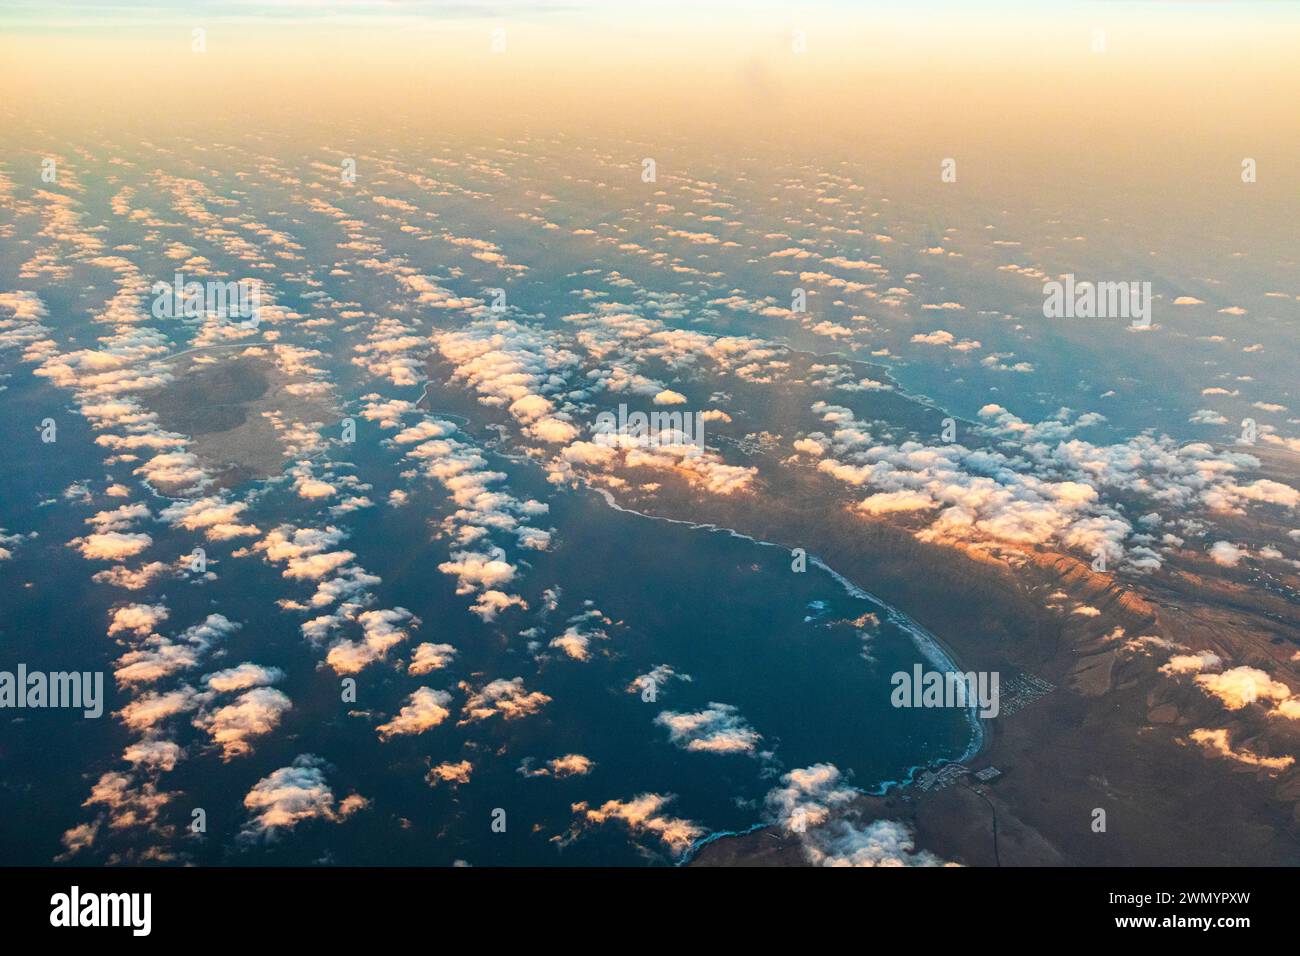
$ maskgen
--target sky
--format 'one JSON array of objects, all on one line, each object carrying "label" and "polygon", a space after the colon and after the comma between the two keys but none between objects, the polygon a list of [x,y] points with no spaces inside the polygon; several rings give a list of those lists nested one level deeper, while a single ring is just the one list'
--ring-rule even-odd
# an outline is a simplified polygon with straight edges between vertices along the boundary
[{"label": "sky", "polygon": [[[1295,102],[1300,79],[1292,52],[1300,43],[1300,15],[1285,3],[836,3],[802,4],[547,2],[328,2],[74,3],[0,2],[0,77],[17,109],[45,110],[50,103],[88,110],[178,109],[182,103],[213,113],[236,97],[245,110],[281,104],[305,115],[317,108],[371,112],[377,99],[391,110],[437,108],[449,98],[504,124],[544,112],[566,122],[617,123],[636,118],[687,127],[700,134],[780,124],[804,136],[906,140],[936,135],[1019,138],[1078,126],[1122,141],[1150,132],[1204,143],[1207,123],[1217,135],[1242,134],[1294,143],[1296,134],[1282,105]],[[191,50],[195,29],[205,30],[203,54]],[[504,30],[504,51],[493,52],[493,30]],[[1104,32],[1104,52],[1094,52],[1095,30]]]},{"label": "sky", "polygon": [[[592,756],[598,769],[557,802],[545,838],[620,819],[679,851],[698,830],[752,823],[769,782],[765,742],[784,737],[788,786],[836,787],[840,754],[804,753],[755,685],[731,684],[732,660],[689,659],[711,646],[634,599],[660,592],[613,569],[630,541],[673,563],[656,541],[682,526],[625,534],[578,484],[625,489],[620,469],[645,467],[683,480],[706,500],[781,488],[790,475],[820,475],[862,515],[908,515],[923,542],[1097,550],[1146,574],[1168,557],[1249,573],[1293,565],[1300,492],[1261,476],[1233,446],[1242,416],[1258,416],[1265,451],[1300,450],[1293,369],[1300,150],[1300,15],[1291,4],[1121,3],[241,3],[0,3],[0,208],[0,343],[15,353],[2,384],[14,437],[73,395],[82,412],[66,426],[85,458],[15,474],[0,545],[34,579],[56,559],[87,592],[81,638],[114,667],[130,700],[113,719],[139,737],[93,786],[46,766],[61,791],[55,842],[81,853],[127,818],[153,827],[174,767],[243,798],[224,825],[233,845],[276,825],[280,791],[321,791],[310,816],[337,825],[375,806],[426,811],[430,786],[449,804],[471,757],[495,794]],[[134,398],[180,376],[157,357],[177,344],[236,349],[258,336],[260,355],[305,396],[346,406],[367,431],[356,453],[317,426],[332,413],[299,407],[275,431],[293,463],[266,488],[219,489],[183,436],[154,420]],[[525,720],[507,762],[488,760],[497,723],[537,716],[585,728],[596,701],[629,712],[648,755],[731,754],[754,776],[733,792],[698,795],[632,753],[613,735],[579,754]],[[703,410],[724,441],[700,459],[594,443],[590,413],[627,398]],[[272,298],[256,331],[209,315],[195,328],[155,319],[146,293],[178,272],[216,278],[257,275]],[[1048,319],[1042,308],[1046,280],[1074,272],[1086,278],[1151,281],[1158,303],[1154,328]],[[815,638],[840,618],[837,651],[863,670],[863,614],[825,579],[784,611]],[[372,784],[370,769],[413,738],[437,741],[438,761]],[[363,671],[374,701],[335,724],[316,718],[338,696],[330,678]],[[623,687],[666,664],[682,667],[665,709],[646,712]],[[754,543],[720,538],[719,554],[688,579],[712,586],[716,567],[761,570]],[[167,564],[202,539],[221,573],[194,583]],[[939,412],[959,417],[971,446],[934,443]],[[862,775],[900,773],[915,756],[870,753]],[[66,602],[34,587],[24,607],[38,621]],[[438,419],[417,406],[428,380],[438,382]],[[508,317],[489,313],[485,293],[509,289]],[[667,636],[643,661],[629,655],[644,634]],[[1268,685],[1288,720],[1297,708],[1289,687]],[[771,455],[738,452],[778,431]],[[755,812],[709,806],[738,793]],[[1242,531],[1246,509],[1278,520]],[[240,782],[206,771],[230,761]]]}]

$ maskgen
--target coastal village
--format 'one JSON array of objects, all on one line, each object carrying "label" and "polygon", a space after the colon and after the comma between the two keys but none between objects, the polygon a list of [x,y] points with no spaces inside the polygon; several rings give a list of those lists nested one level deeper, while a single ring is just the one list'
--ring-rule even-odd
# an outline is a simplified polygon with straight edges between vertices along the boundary
[{"label": "coastal village", "polygon": [[[953,761],[933,769],[927,769],[917,776],[913,784],[914,789],[922,793],[938,792],[959,783],[969,786],[968,776],[977,786],[991,784],[1002,776],[1002,770],[991,765],[974,770],[964,763]],[[1003,687],[998,718],[992,719],[1004,719],[1014,715],[1030,704],[1044,697],[1055,689],[1055,685],[1030,673],[1019,673],[1009,678]]]}]

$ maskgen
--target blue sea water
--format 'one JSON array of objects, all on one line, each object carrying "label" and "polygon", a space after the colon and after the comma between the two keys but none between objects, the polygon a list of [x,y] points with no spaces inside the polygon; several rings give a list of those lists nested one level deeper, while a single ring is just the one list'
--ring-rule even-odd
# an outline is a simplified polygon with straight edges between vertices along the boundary
[{"label": "blue sea water", "polygon": [[[137,738],[113,715],[135,695],[112,684],[113,663],[126,648],[106,632],[114,607],[133,601],[161,602],[169,608],[168,635],[218,612],[241,624],[197,667],[162,688],[247,661],[284,671],[276,685],[293,703],[275,730],[252,740],[252,751],[225,761],[184,714],[170,723],[187,756],[157,782],[167,795],[153,831],[106,834],[79,862],[102,862],[148,846],[196,863],[479,864],[610,864],[679,862],[682,854],[618,823],[577,828],[578,806],[661,794],[664,814],[693,822],[704,835],[744,830],[765,822],[764,797],[790,769],[833,763],[854,786],[873,791],[932,761],[957,758],[971,747],[973,729],[964,711],[891,708],[889,676],[918,662],[943,666],[937,646],[914,624],[870,596],[871,581],[847,582],[816,561],[795,573],[788,551],[728,531],[659,520],[620,510],[589,490],[557,490],[534,464],[486,449],[493,433],[472,420],[478,406],[461,394],[451,417],[470,416],[461,438],[481,445],[513,494],[549,504],[542,526],[555,528],[553,547],[543,552],[510,550],[529,609],[482,622],[440,567],[453,549],[438,527],[455,508],[439,485],[401,477],[404,464],[376,427],[362,427],[356,445],[328,447],[331,465],[367,484],[375,505],[334,519],[295,495],[284,479],[233,488],[257,527],[339,525],[358,564],[377,577],[376,606],[408,608],[421,622],[389,659],[357,674],[356,700],[344,700],[341,677],[323,664],[326,648],[303,639],[300,614],[278,604],[312,593],[260,557],[231,554],[249,541],[211,542],[155,519],[140,525],[154,541],[141,560],[173,561],[204,543],[212,579],[165,575],[145,592],[127,592],[90,581],[107,563],[86,561],[67,542],[87,532],[86,517],[121,503],[102,494],[109,482],[124,482],[155,514],[169,503],[136,480],[129,461],[111,465],[70,398],[9,352],[3,358],[0,427],[0,529],[23,537],[0,568],[0,667],[107,672],[106,715],[93,721],[69,711],[7,711],[0,715],[0,859],[42,865],[59,856],[63,832],[97,815],[84,801],[101,774],[123,770],[122,750]],[[318,755],[336,800],[358,793],[369,805],[343,821],[305,823],[273,842],[251,845],[237,838],[250,817],[244,799],[254,785],[303,754]],[[72,281],[38,284],[60,349],[89,348],[109,329],[88,321],[110,293],[101,273],[76,262]],[[656,720],[663,712],[695,713],[721,704],[759,738],[750,752],[716,753],[683,749]],[[372,391],[415,401],[424,386],[392,387],[351,364],[349,331],[336,326],[309,339],[344,410]],[[515,676],[550,702],[524,719],[458,722],[468,689]],[[452,717],[425,733],[381,741],[375,731],[421,685],[452,693]],[[573,616],[594,610],[606,619],[586,661],[571,660],[548,645]],[[573,307],[571,290],[558,278],[531,286],[514,300],[554,318]],[[401,665],[417,642],[452,644],[459,652],[448,668],[418,677]],[[589,774],[558,779],[521,774],[567,754],[582,754],[594,764]],[[392,294],[358,278],[321,277],[320,286],[341,301]],[[463,760],[474,766],[468,783],[431,787],[425,778],[431,766]],[[663,664],[682,676],[662,684],[653,703],[628,690],[634,680]],[[81,200],[88,223],[107,215],[109,189],[95,181]],[[335,250],[309,229],[296,230],[312,263],[328,263]],[[278,301],[310,315],[302,286],[279,283]],[[57,444],[41,444],[35,426],[50,414],[60,423]],[[5,289],[33,286],[16,278],[14,256],[2,266]],[[423,253],[394,231],[384,239],[394,251]],[[445,316],[407,315],[423,334]],[[166,325],[178,351],[188,345],[183,324]],[[402,509],[382,504],[399,487],[412,496]],[[206,834],[187,830],[195,809],[206,812]],[[236,273],[241,265],[207,249],[221,267]],[[262,208],[270,223],[291,229],[283,214]],[[453,388],[436,395],[435,414],[453,399]],[[490,827],[497,810],[507,813],[504,834]],[[543,615],[549,591],[558,595],[555,608]],[[93,496],[64,495],[83,483]]]},{"label": "blue sea water", "polygon": [[[415,485],[412,502],[401,511],[376,506],[347,516],[348,542],[368,571],[381,577],[384,605],[406,607],[422,621],[410,640],[454,644],[460,654],[448,669],[416,678],[386,663],[359,673],[356,704],[342,702],[339,676],[321,665],[324,652],[299,634],[299,615],[279,610],[275,601],[296,590],[261,559],[228,557],[233,546],[209,545],[215,581],[168,580],[160,589],[177,629],[216,611],[242,623],[205,670],[251,660],[286,672],[277,686],[294,702],[279,729],[255,741],[254,753],[224,763],[189,727],[178,732],[191,754],[164,781],[179,795],[169,813],[182,828],[194,806],[207,811],[206,838],[177,838],[191,859],[211,863],[331,861],[341,863],[609,864],[675,860],[664,846],[610,823],[565,840],[578,802],[626,801],[646,792],[674,796],[664,811],[713,832],[743,830],[763,821],[762,797],[787,770],[830,761],[865,790],[903,777],[916,765],[961,755],[972,732],[962,712],[897,710],[889,705],[889,674],[928,659],[914,637],[880,605],[813,562],[805,573],[792,572],[789,552],[729,532],[658,520],[615,509],[593,492],[549,490],[531,466],[492,456],[517,494],[536,494],[548,500],[557,543],[550,551],[528,555],[523,595],[536,610],[550,588],[561,594],[550,614],[510,612],[491,624],[474,618],[438,566],[450,549],[432,530],[450,506],[436,487]],[[95,506],[53,499],[75,481],[96,478],[102,469],[90,437],[71,416],[56,453],[39,468],[8,458],[0,526],[35,533],[2,568],[5,612],[0,622],[0,666],[109,671],[108,711],[119,709],[129,696],[111,686],[111,663],[122,649],[105,633],[109,612],[123,596],[90,583],[93,568],[66,545]],[[88,816],[79,805],[99,773],[115,768],[130,736],[110,714],[93,721],[63,710],[5,713],[0,841],[10,862],[46,862],[58,854],[61,833]],[[244,849],[234,837],[247,818],[241,799],[257,781],[305,752],[324,757],[336,796],[357,791],[371,806],[339,826],[307,828],[272,846]],[[478,686],[486,677],[516,677],[552,699],[538,715],[516,721],[448,722],[421,735],[378,741],[373,727],[419,685],[450,690],[460,703],[459,681]],[[654,718],[663,711],[698,712],[714,702],[730,705],[761,738],[753,754],[692,753],[673,744]],[[588,661],[572,660],[544,646],[572,616],[593,607],[608,619]],[[1,441],[31,444],[23,411],[49,399],[29,394],[49,387],[17,375],[12,381]],[[356,473],[380,498],[395,482],[390,450],[363,442],[348,451]],[[309,518],[309,509],[281,483],[267,487],[249,517],[263,526]],[[573,752],[595,762],[591,774],[561,779],[525,777],[518,768]],[[467,758],[475,765],[470,783],[432,788],[423,779],[431,765]],[[636,678],[665,663],[691,680],[667,680],[652,703],[627,689]],[[185,554],[194,542],[190,533],[153,522],[154,554]],[[492,812],[507,811],[506,834],[491,831]],[[881,622],[864,630],[848,623],[870,612]],[[540,627],[540,651],[519,631]]]}]

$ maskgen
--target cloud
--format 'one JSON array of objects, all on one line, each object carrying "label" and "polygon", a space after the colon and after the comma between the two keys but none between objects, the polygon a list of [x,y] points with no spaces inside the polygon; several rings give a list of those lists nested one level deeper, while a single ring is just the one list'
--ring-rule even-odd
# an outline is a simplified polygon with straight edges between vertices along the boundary
[{"label": "cloud", "polygon": [[[101,806],[105,810],[109,827],[114,830],[141,827],[157,830],[161,813],[177,794],[159,790],[153,781],[138,781],[133,775],[119,772],[107,772],[100,776],[82,806]],[[89,844],[88,833],[82,830],[70,839],[65,833],[65,844],[71,852]]]},{"label": "cloud", "polygon": [[517,677],[509,680],[496,679],[475,692],[465,681],[459,686],[468,696],[462,710],[463,717],[459,724],[465,724],[499,715],[505,720],[512,720],[538,713],[544,705],[551,701],[550,697],[540,692],[526,692],[522,677]]},{"label": "cloud", "polygon": [[251,816],[241,829],[238,840],[247,843],[276,841],[284,831],[294,829],[303,822],[315,820],[338,822],[368,804],[363,798],[353,795],[338,803],[325,778],[325,761],[313,755],[305,754],[296,758],[290,766],[280,768],[256,783],[242,801]]},{"label": "cloud", "polygon": [[266,667],[249,662],[245,662],[234,667],[207,674],[202,679],[203,684],[212,690],[221,693],[246,690],[255,687],[266,686],[276,682],[284,677],[284,672],[278,668]]},{"label": "cloud", "polygon": [[11,547],[16,546],[24,540],[24,536],[20,534],[7,534],[4,529],[0,527],[0,561],[12,560],[13,554]]},{"label": "cloud", "polygon": [[[405,457],[423,466],[424,470],[450,492],[457,509],[442,522],[443,532],[466,549],[451,552],[450,560],[439,565],[440,570],[458,578],[457,594],[480,592],[470,610],[486,621],[494,620],[501,611],[512,606],[527,608],[525,600],[500,589],[513,580],[518,570],[508,559],[504,549],[488,540],[495,535],[510,534],[521,547],[543,551],[550,546],[551,532],[524,523],[546,513],[549,507],[540,501],[519,499],[500,488],[493,488],[507,476],[489,469],[485,458],[475,447],[447,436],[420,441],[427,429],[411,436],[412,442],[420,442],[405,452]],[[457,431],[452,423],[434,422],[438,434],[449,435]],[[479,550],[469,550],[469,545],[477,545]]]},{"label": "cloud", "polygon": [[808,832],[804,841],[805,855],[813,865],[828,867],[935,867],[951,865],[929,851],[916,849],[912,832],[903,822],[880,819],[863,825],[847,819],[836,819]]},{"label": "cloud", "polygon": [[166,606],[159,604],[149,605],[137,603],[118,607],[114,610],[108,630],[109,636],[125,633],[130,633],[143,636],[150,633],[170,616]]},{"label": "cloud", "polygon": [[572,753],[547,761],[542,768],[532,769],[532,758],[525,759],[516,770],[523,776],[532,778],[545,777],[564,778],[574,776],[583,776],[589,774],[595,765],[591,759],[581,754]]},{"label": "cloud", "polygon": [[140,646],[125,653],[115,661],[114,677],[117,683],[124,687],[146,683],[153,683],[173,674],[197,666],[200,655],[200,648],[177,643],[156,634],[147,636]]},{"label": "cloud", "polygon": [[377,727],[377,733],[381,740],[387,740],[397,735],[413,735],[422,733],[439,725],[451,714],[447,706],[451,701],[451,695],[445,691],[421,687],[408,696],[407,703],[393,719]]},{"label": "cloud", "polygon": [[445,762],[432,767],[425,778],[430,786],[437,786],[439,782],[449,783],[455,785],[464,784],[470,781],[472,766],[469,761],[463,760],[458,762]]},{"label": "cloud", "polygon": [[929,446],[911,440],[895,445],[873,442],[870,424],[857,420],[850,409],[817,401],[811,408],[826,423],[828,434],[817,431],[806,436],[828,449],[816,466],[824,474],[854,487],[870,487],[873,493],[854,506],[860,511],[883,516],[894,510],[935,514],[915,535],[922,540],[990,550],[995,546],[1049,546],[1091,554],[1104,553],[1112,564],[1148,571],[1159,567],[1164,557],[1145,540],[1129,541],[1137,536],[1121,501],[1137,498],[1147,507],[1236,511],[1245,502],[1264,502],[1292,508],[1300,506],[1300,491],[1267,479],[1244,483],[1237,474],[1260,465],[1255,457],[1235,451],[1218,452],[1206,443],[1180,443],[1166,436],[1141,435],[1121,444],[1101,446],[1075,438],[1074,433],[1104,419],[1092,412],[1071,419],[1067,409],[1039,423],[1026,423],[998,404],[980,408],[978,431],[1001,442],[999,448],[969,448],[956,442]]},{"label": "cloud", "polygon": [[310,463],[303,462],[291,472],[294,477],[294,490],[300,498],[311,500],[320,500],[329,498],[336,494],[338,489],[332,484],[312,476]]},{"label": "cloud", "polygon": [[102,532],[72,539],[70,545],[77,548],[84,557],[91,560],[118,561],[138,555],[152,545],[151,535],[144,533],[127,533],[118,531]]},{"label": "cloud", "polygon": [[179,689],[166,692],[149,692],[127,703],[118,713],[121,720],[130,729],[141,732],[150,730],[166,720],[177,715],[195,710],[202,701],[202,697],[191,687],[185,686]]},{"label": "cloud", "polygon": [[139,642],[115,661],[114,678],[123,686],[154,682],[178,672],[196,666],[201,658],[217,640],[239,629],[240,625],[219,614],[211,614],[201,623],[188,628],[173,638],[151,632],[167,615],[161,606],[133,605],[127,608],[119,608],[112,627],[135,634]]},{"label": "cloud", "polygon": [[1168,675],[1187,674],[1193,674],[1221,666],[1223,661],[1219,656],[1211,652],[1201,652],[1194,654],[1183,654],[1171,656],[1165,664],[1161,666],[1160,672]]},{"label": "cloud", "polygon": [[95,583],[102,583],[128,590],[143,590],[169,570],[169,566],[162,562],[149,562],[135,569],[131,569],[123,565],[117,565],[111,568],[97,572],[91,577]]},{"label": "cloud", "polygon": [[655,719],[655,723],[668,729],[670,741],[682,749],[693,752],[722,753],[753,753],[762,737],[748,725],[735,706],[711,702],[705,710],[692,713],[663,711]]},{"label": "cloud", "polygon": [[239,519],[248,506],[242,502],[230,502],[219,496],[210,496],[191,501],[179,501],[160,511],[160,517],[172,524],[193,531],[202,531],[209,540],[222,541],[238,537],[258,535],[259,529],[254,525],[241,523]]},{"label": "cloud", "polygon": [[1211,547],[1209,553],[1212,560],[1217,564],[1224,567],[1235,567],[1245,555],[1244,550],[1228,541],[1217,541]]},{"label": "cloud", "polygon": [[241,694],[233,702],[210,711],[203,711],[193,720],[194,726],[205,731],[222,750],[223,760],[228,760],[251,752],[251,739],[268,734],[278,726],[283,716],[292,706],[290,699],[279,690],[269,687],[256,687]]},{"label": "cloud", "polygon": [[362,628],[363,636],[361,641],[340,640],[331,646],[325,661],[339,674],[349,674],[358,672],[370,664],[384,658],[389,649],[408,638],[409,632],[403,625],[418,625],[420,620],[403,607],[389,609],[364,611],[357,616],[357,621]]},{"label": "cloud", "polygon": [[850,804],[859,793],[843,782],[841,771],[831,763],[820,763],[791,771],[780,778],[781,785],[768,792],[764,799],[768,818],[783,826],[790,827],[797,822],[804,827],[819,825],[829,819],[832,809]]},{"label": "cloud", "polygon": [[896,491],[882,492],[870,495],[856,504],[855,509],[865,514],[878,515],[915,511],[931,510],[939,507],[939,503],[922,491],[907,489],[901,489]]},{"label": "cloud", "polygon": [[197,457],[190,452],[171,452],[156,455],[134,470],[134,474],[141,475],[150,485],[166,494],[181,495],[199,492],[213,483],[201,466]]},{"label": "cloud", "polygon": [[609,637],[604,630],[594,625],[598,622],[611,623],[609,618],[593,606],[570,618],[565,631],[550,642],[550,646],[561,650],[569,657],[576,660],[587,661],[590,657],[590,647],[592,639],[605,640]]},{"label": "cloud", "polygon": [[1269,757],[1259,755],[1248,750],[1234,750],[1231,745],[1227,729],[1203,729],[1192,730],[1189,739],[1200,746],[1208,755],[1222,757],[1243,765],[1270,771],[1280,771],[1288,769],[1295,763],[1294,758],[1290,756]]},{"label": "cloud", "polygon": [[[619,456],[576,440],[580,432],[571,422],[581,408],[565,399],[563,390],[584,364],[578,350],[583,348],[596,367],[589,368],[581,390],[568,392],[570,396],[629,391],[666,403],[685,402],[685,397],[629,367],[653,357],[673,366],[690,364],[705,356],[722,364],[745,357],[776,355],[775,350],[758,351],[751,340],[711,336],[670,328],[660,322],[622,314],[565,316],[564,321],[582,326],[572,347],[554,331],[505,320],[474,322],[470,328],[440,335],[437,343],[444,358],[453,364],[452,381],[463,380],[474,387],[484,405],[507,410],[521,427],[521,435],[559,444],[569,442],[548,467],[553,483],[567,483],[576,479],[574,465],[613,467]],[[726,465],[718,456],[692,446],[628,449],[622,462],[628,467],[645,467],[675,471],[692,484],[720,495],[746,489],[757,469]],[[461,449],[453,447],[442,454],[460,455]]]},{"label": "cloud", "polygon": [[458,652],[454,646],[446,644],[421,643],[412,650],[411,660],[408,666],[408,673],[415,675],[422,675],[447,667]]},{"label": "cloud", "polygon": [[86,519],[85,523],[93,525],[98,532],[122,531],[130,530],[139,521],[151,517],[151,512],[145,504],[137,502],[120,506],[116,509],[101,511]]},{"label": "cloud", "polygon": [[600,825],[616,820],[637,835],[647,834],[654,837],[676,854],[682,854],[707,832],[703,827],[689,820],[668,816],[662,813],[663,808],[674,799],[675,795],[643,793],[628,801],[609,800],[596,809],[583,802],[574,804],[572,809],[578,818],[579,824]]},{"label": "cloud", "polygon": [[173,741],[159,740],[145,740],[128,745],[123,753],[123,759],[138,769],[162,772],[169,772],[174,769],[184,755],[180,746]]},{"label": "cloud", "polygon": [[283,577],[300,580],[320,580],[352,560],[356,555],[349,551],[330,552],[326,550],[342,541],[347,535],[335,526],[328,526],[322,529],[298,528],[282,524],[252,546],[253,551],[264,553],[269,562],[285,565]]},{"label": "cloud", "polygon": [[1195,679],[1197,684],[1231,710],[1239,710],[1255,702],[1284,701],[1292,695],[1287,684],[1274,680],[1266,673],[1256,668],[1240,666],[1219,673],[1198,674]]},{"label": "cloud", "polygon": [[565,633],[551,640],[550,646],[561,650],[569,657],[576,660],[585,661],[590,658],[589,645],[589,637],[571,626]]},{"label": "cloud", "polygon": [[[538,327],[503,319],[477,321],[464,328],[435,335],[435,344],[442,357],[453,366],[451,380],[463,382],[479,395],[479,401],[488,407],[505,409],[522,425],[529,426],[543,420],[554,419],[555,405],[553,397],[559,390],[564,377],[576,368],[578,360],[576,353],[557,344],[555,336]],[[552,424],[534,435],[543,440],[557,440],[563,429]]]},{"label": "cloud", "polygon": [[447,574],[456,576],[458,580],[457,594],[471,593],[476,590],[492,588],[513,581],[517,569],[505,559],[505,552],[498,547],[488,552],[452,552],[452,560],[439,564],[439,570]]},{"label": "cloud", "polygon": [[644,695],[648,689],[653,689],[649,699],[654,700],[665,691],[670,681],[674,679],[690,683],[693,679],[689,674],[678,674],[673,667],[667,664],[661,664],[654,667],[650,671],[635,678],[625,688],[628,693]]},{"label": "cloud", "polygon": [[935,345],[951,345],[955,340],[954,335],[949,331],[940,329],[929,333],[916,333],[911,337],[911,341],[915,343]]},{"label": "cloud", "polygon": [[945,862],[928,851],[917,851],[909,828],[899,821],[876,820],[864,825],[852,819],[852,806],[860,793],[845,783],[839,769],[832,764],[820,763],[790,771],[779,779],[781,785],[769,791],[764,798],[766,817],[790,833],[798,834],[806,859],[816,866],[943,866]]}]

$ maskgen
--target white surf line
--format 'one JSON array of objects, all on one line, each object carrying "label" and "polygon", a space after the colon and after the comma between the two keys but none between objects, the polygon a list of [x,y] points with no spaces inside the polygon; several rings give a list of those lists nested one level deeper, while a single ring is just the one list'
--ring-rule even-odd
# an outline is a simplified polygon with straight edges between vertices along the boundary
[{"label": "white surf line", "polygon": [[427,399],[430,401],[430,408],[423,410],[426,414],[442,418],[450,419],[463,423],[468,426],[474,423],[467,417],[453,413],[437,411],[432,408],[432,399],[430,393],[430,389],[434,387],[435,383],[431,380],[427,380],[424,384],[421,396],[414,404],[418,409],[419,404]]},{"label": "white surf line", "polygon": [[195,347],[179,352],[164,356],[151,357],[147,356],[126,364],[124,368],[147,362],[169,362],[189,354],[210,349],[235,348],[246,348],[257,347],[266,348],[273,344],[264,342],[245,342],[243,343],[226,343]]},{"label": "white surf line", "polygon": [[[809,561],[832,577],[851,595],[880,607],[890,621],[908,634],[922,654],[939,670],[946,672],[960,672],[958,666],[935,636],[908,615],[854,583],[832,568],[816,555],[807,554]],[[793,549],[778,543],[762,540],[732,529],[708,523],[700,523],[647,514],[619,505],[608,490],[587,485],[598,494],[615,510],[648,519],[681,525],[694,529],[728,533],[732,536],[763,546],[773,547],[789,552]],[[976,704],[966,708],[967,719],[971,729],[971,739],[965,750],[956,762],[963,762],[975,756],[983,748],[984,734]],[[910,779],[917,767],[911,767],[905,777],[904,783]],[[887,781],[879,788],[881,793],[896,781]]]},{"label": "white surf line", "polygon": [[[958,671],[957,667],[934,635],[903,612],[871,594],[831,568],[818,557],[808,554],[809,560],[839,583],[850,595],[867,601],[883,609],[888,619],[911,637],[918,649],[937,668],[944,671]],[[756,538],[733,529],[710,523],[702,523],[648,514],[618,504],[610,491],[583,483],[585,487],[602,497],[608,506],[614,510],[647,519],[680,525],[693,529],[725,533],[761,546],[773,547],[789,552],[789,547]],[[742,830],[715,831],[699,838],[686,848],[675,862],[675,866],[686,866],[705,846],[719,839],[745,835],[778,825],[758,822]],[[966,749],[956,762],[964,762],[975,756],[983,748],[984,734],[976,706],[970,706],[966,712],[972,735]],[[913,765],[906,770],[901,780],[886,780],[869,789],[848,784],[850,788],[868,796],[881,796],[894,786],[909,784],[923,765]]]},{"label": "white surf line", "polygon": [[717,840],[729,837],[742,836],[768,828],[773,825],[759,822],[741,830],[723,830],[715,831],[698,838],[684,850],[674,863],[674,866],[683,866],[689,863],[704,847]]},{"label": "white surf line", "polygon": [[[939,670],[945,672],[960,672],[960,668],[933,634],[908,615],[852,582],[817,557],[809,554],[809,560],[834,578],[850,593],[876,604],[884,609],[889,620],[912,637],[913,641],[924,656]],[[983,746],[984,734],[977,705],[972,705],[965,710],[972,734],[968,747],[956,762],[963,762],[975,756]]]}]

